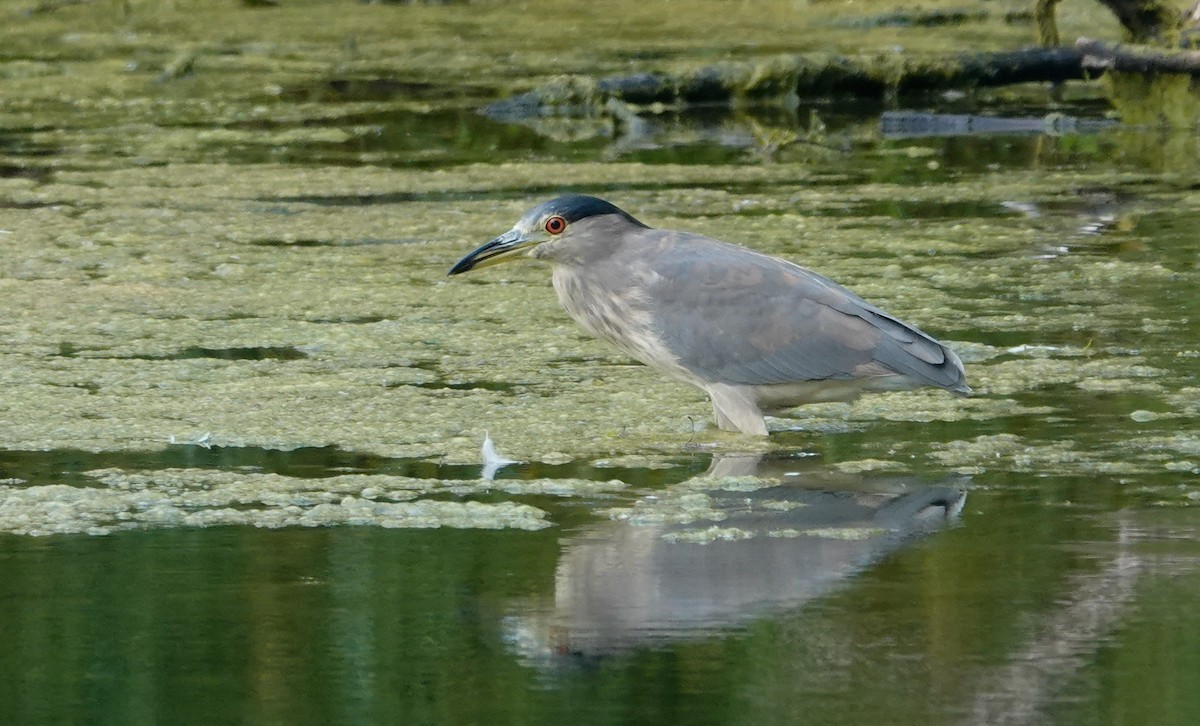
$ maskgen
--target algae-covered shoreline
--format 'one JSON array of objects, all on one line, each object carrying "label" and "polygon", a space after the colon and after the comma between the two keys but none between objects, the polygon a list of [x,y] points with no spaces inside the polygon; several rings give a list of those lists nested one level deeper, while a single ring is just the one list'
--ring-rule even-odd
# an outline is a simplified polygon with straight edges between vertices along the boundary
[{"label": "algae-covered shoreline", "polygon": [[[576,329],[558,308],[542,269],[530,262],[464,280],[444,278],[453,259],[510,222],[526,204],[520,198],[491,201],[483,186],[559,173],[553,165],[511,165],[432,172],[327,169],[320,177],[284,167],[249,170],[220,166],[61,174],[57,184],[9,183],[28,198],[55,202],[27,212],[6,230],[10,263],[1,287],[15,314],[4,322],[9,449],[144,447],[210,432],[221,444],[284,447],[333,445],[397,456],[448,456],[457,462],[474,460],[485,428],[522,460],[563,453],[584,457],[659,448],[671,451],[700,438],[719,448],[751,445],[743,439],[698,430],[710,415],[702,396],[637,365]],[[847,411],[833,407],[833,422],[858,410],[907,412],[917,400],[931,419],[987,418],[1015,413],[1013,396],[1047,385],[1080,385],[1089,380],[1172,377],[1159,356],[1147,368],[1145,354],[1104,343],[1155,317],[1154,305],[1134,291],[1181,282],[1183,272],[1134,252],[1116,257],[1070,254],[1038,262],[1046,234],[1072,235],[1004,212],[1003,199],[1071,199],[1058,190],[1084,179],[1078,174],[1016,174],[992,187],[993,218],[925,220],[918,226],[897,218],[803,214],[837,199],[951,201],[979,196],[978,180],[904,190],[891,183],[812,188],[782,164],[724,169],[723,179],[767,185],[768,192],[746,195],[665,189],[621,193],[623,205],[656,224],[695,229],[799,260],[960,344],[980,397],[962,402],[924,394],[867,397]],[[570,173],[579,188],[654,178],[704,184],[714,173],[707,168],[576,163]],[[479,201],[385,203],[351,208],[304,202],[314,190],[334,188],[343,194],[414,192],[438,195],[474,186]],[[1054,374],[983,340],[1012,341],[1010,346],[1073,342],[1087,354],[1057,348]],[[1018,298],[976,290],[982,280],[1022,291]],[[220,354],[220,350],[266,349],[260,360]],[[800,412],[797,424],[820,427],[824,414]],[[1037,316],[1024,312],[1022,299],[1041,301]],[[1090,183],[1113,184],[1109,173]]]},{"label": "algae-covered shoreline", "polygon": [[[0,60],[0,294],[6,313],[0,323],[0,446],[11,451],[153,452],[194,440],[229,449],[290,451],[323,447],[388,457],[474,465],[486,430],[508,456],[533,463],[637,457],[661,464],[688,452],[806,451],[847,470],[976,472],[1044,465],[1061,474],[1179,471],[1191,439],[1169,431],[1197,414],[1187,391],[1196,364],[1180,344],[1194,329],[1192,305],[1162,292],[1186,286],[1194,270],[1185,242],[1162,248],[1173,219],[1197,219],[1200,203],[1189,180],[1198,156],[1191,136],[1102,127],[1095,133],[965,139],[884,137],[877,100],[850,112],[824,102],[797,110],[741,108],[707,116],[648,108],[656,133],[623,136],[603,124],[551,134],[478,116],[482,104],[564,74],[672,71],[711,62],[765,63],[787,51],[945,53],[949,44],[996,50],[1022,44],[1028,28],[998,10],[967,18],[946,38],[893,24],[847,25],[839,7],[701,3],[693,14],[668,14],[641,5],[620,16],[575,3],[546,3],[539,12],[573,20],[554,25],[514,23],[515,4],[382,6],[299,3],[253,11],[233,4],[128,2],[69,6],[6,25]],[[928,392],[869,396],[849,406],[813,406],[774,423],[769,441],[716,433],[706,399],[585,336],[559,309],[542,268],[529,262],[453,280],[444,276],[453,260],[508,226],[528,205],[563,190],[605,195],[652,225],[688,229],[788,257],[831,277],[959,348],[978,396],[962,402]],[[1045,90],[943,100],[949,109],[1057,114]],[[1124,422],[1113,431],[1054,431],[1053,421],[1086,421],[1096,414]],[[1108,21],[1066,15],[1063,21],[1080,33],[1110,33]],[[719,46],[705,30],[705,13],[729,16]],[[1087,90],[1066,111],[1102,118]],[[1140,449],[1125,444],[1142,427],[1162,445]],[[595,22],[594,42],[580,43],[583,23]]]}]

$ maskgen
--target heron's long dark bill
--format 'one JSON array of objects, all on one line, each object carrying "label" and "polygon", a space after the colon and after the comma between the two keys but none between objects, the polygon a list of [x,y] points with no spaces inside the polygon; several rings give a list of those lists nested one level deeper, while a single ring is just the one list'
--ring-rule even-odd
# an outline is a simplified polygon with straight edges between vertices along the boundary
[{"label": "heron's long dark bill", "polygon": [[448,274],[454,275],[500,263],[515,256],[525,249],[538,243],[537,239],[524,237],[516,230],[510,230],[468,254],[452,267]]}]

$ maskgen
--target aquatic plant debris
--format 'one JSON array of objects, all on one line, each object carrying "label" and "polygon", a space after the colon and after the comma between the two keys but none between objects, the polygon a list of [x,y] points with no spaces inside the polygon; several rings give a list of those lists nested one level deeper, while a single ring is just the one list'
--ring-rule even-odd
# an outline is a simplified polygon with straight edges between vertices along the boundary
[{"label": "aquatic plant debris", "polygon": [[833,528],[796,529],[792,528],[772,530],[767,533],[770,537],[792,538],[801,537],[812,537],[853,541],[870,539],[884,534],[887,530],[870,527],[855,527]]},{"label": "aquatic plant debris", "polygon": [[[738,493],[749,494],[778,486],[778,480],[753,476],[732,476],[724,477],[700,476],[683,481],[658,494],[640,498],[628,505],[609,508],[601,513],[612,519],[638,525],[690,524],[709,521],[718,522],[728,518],[731,509],[725,504],[715,501],[714,496],[725,493]],[[776,511],[786,511],[795,507],[787,505],[772,507],[770,499],[760,499],[757,505]]]},{"label": "aquatic plant debris", "polygon": [[[622,192],[624,204],[655,224],[701,231],[800,261],[937,334],[961,351],[978,395],[964,400],[922,392],[869,395],[852,404],[807,406],[771,424],[786,436],[843,437],[856,441],[846,460],[897,460],[856,434],[886,422],[963,423],[959,429],[1026,417],[1067,416],[1083,398],[1062,392],[1137,390],[1152,398],[1129,410],[1196,411],[1178,391],[1193,360],[1105,343],[1151,320],[1180,331],[1183,317],[1155,315],[1147,292],[1181,280],[1170,262],[1079,253],[1048,261],[1030,260],[1045,231],[1004,220],[926,220],[917,226],[880,217],[815,216],[803,212],[856,199],[858,203],[962,201],[980,196],[976,178],[912,188],[872,182],[813,185],[786,165],[723,168],[613,163],[530,164],[423,170],[332,169],[317,177],[283,166],[179,165],[128,170],[61,172],[49,186],[0,179],[18,198],[96,207],[83,217],[49,210],[13,217],[0,293],[24,314],[0,320],[0,378],[9,412],[0,445],[10,449],[136,450],[161,446],[163,441],[199,442],[207,431],[221,445],[286,449],[327,445],[388,456],[441,457],[454,464],[479,462],[478,424],[503,422],[505,459],[538,461],[676,454],[699,445],[715,451],[769,449],[785,440],[754,442],[713,431],[704,396],[640,366],[578,330],[560,310],[543,269],[532,263],[496,270],[464,285],[444,281],[448,262],[528,203],[521,194],[510,200],[425,202],[359,207],[354,212],[285,199],[339,190],[368,195],[399,189],[415,195],[457,193],[472,186],[499,193],[513,176],[554,174],[568,184],[636,184],[652,175],[661,187]],[[1020,187],[1023,196],[1052,198],[1065,186],[1120,183],[1119,177],[1015,172],[995,175],[988,188]],[[382,239],[390,235],[431,241],[401,249],[381,245],[309,246],[285,250],[253,244],[260,239]],[[183,353],[197,347],[208,350],[303,349],[302,359],[189,357]],[[1176,215],[1196,214],[1200,200],[1178,199]],[[918,459],[928,461],[927,447],[899,443]],[[713,187],[717,180],[747,187],[736,194]],[[754,216],[734,211],[747,198],[756,201]],[[263,199],[272,200],[286,214],[263,214]],[[214,274],[223,264],[236,267],[238,278]],[[186,177],[189,206],[175,203]],[[994,289],[1019,290],[1019,297],[996,297]],[[75,300],[69,310],[46,301]],[[169,218],[147,210],[170,208]]]},{"label": "aquatic plant debris", "polygon": [[0,532],[27,535],[70,534],[106,534],[125,529],[163,527],[202,527],[235,524],[262,527],[359,525],[392,528],[459,528],[536,530],[553,525],[541,508],[515,501],[480,502],[468,498],[500,492],[513,496],[597,497],[625,490],[624,482],[565,479],[535,479],[492,482],[423,478],[376,474],[346,474],[327,477],[293,477],[276,474],[198,469],[169,469],[140,473],[106,468],[86,473],[95,486],[35,485],[13,479],[0,483]]},{"label": "aquatic plant debris", "polygon": [[[620,124],[588,122],[583,142],[565,122],[561,144],[473,113],[486,100],[528,90],[561,75],[686,74],[698,53],[758,70],[744,77],[756,92],[775,84],[778,52],[817,24],[830,54],[932,57],[948,52],[943,38],[894,27],[849,28],[846,8],[813,4],[781,14],[772,4],[738,8],[713,0],[659,24],[621,24],[612,8],[570,5],[571,28],[512,22],[525,12],[518,5],[390,7],[408,23],[378,24],[381,7],[279,7],[253,44],[227,35],[248,17],[233,3],[135,4],[133,19],[95,2],[4,26],[0,204],[4,211],[0,297],[19,314],[0,317],[0,448],[12,451],[140,452],[187,445],[288,450],[327,446],[368,455],[479,465],[481,428],[502,431],[503,458],[526,462],[677,461],[680,454],[802,450],[844,471],[1027,470],[1044,461],[1066,475],[1114,471],[1162,472],[1172,452],[1130,444],[1191,424],[1200,413],[1194,382],[1200,357],[1178,341],[1197,340],[1195,304],[1171,296],[1194,278],[1194,244],[1186,233],[1200,218],[1194,138],[1112,129],[1092,136],[954,140],[884,138],[878,109],[776,107],[694,115],[652,106],[643,117],[663,134],[625,137]],[[960,351],[977,395],[964,400],[920,392],[870,395],[850,405],[814,405],[771,420],[772,439],[752,442],[712,430],[710,405],[695,390],[665,379],[577,329],[559,308],[543,267],[515,264],[463,282],[444,278],[450,264],[542,197],[564,190],[602,194],[654,226],[696,231],[800,262],[936,336]],[[955,100],[969,112],[1002,118],[1047,96],[1043,88]],[[983,51],[1019,46],[1029,31],[990,17],[967,22]],[[1096,88],[1069,85],[1058,109],[1072,116],[1096,111]],[[754,149],[798,136],[809,121],[827,137],[821,145],[790,143],[765,156]],[[195,51],[189,74],[156,82],[172,61]],[[1078,230],[1116,210],[1120,222],[1093,236]],[[1018,433],[1028,452],[1017,456],[996,433]],[[443,37],[458,37],[471,52],[444,54]],[[713,47],[712,18],[722,18],[723,47]],[[480,30],[498,25],[513,31],[504,38]]]}]

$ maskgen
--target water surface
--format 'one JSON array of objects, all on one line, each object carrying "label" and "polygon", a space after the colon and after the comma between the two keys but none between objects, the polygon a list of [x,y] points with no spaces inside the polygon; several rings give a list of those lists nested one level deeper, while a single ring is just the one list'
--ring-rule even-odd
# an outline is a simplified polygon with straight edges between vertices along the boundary
[{"label": "water surface", "polygon": [[[666,723],[1196,723],[1200,461],[1197,137],[1120,122],[1098,84],[1069,84],[1060,97],[1040,88],[869,103],[801,99],[796,107],[649,109],[638,115],[493,119],[475,110],[566,71],[599,76],[797,52],[1010,47],[1033,31],[992,7],[946,30],[897,25],[882,5],[851,24],[825,5],[703,3],[669,17],[635,2],[610,11],[547,2],[554,24],[516,22],[523,6],[288,3],[286,8],[135,3],[69,6],[7,24],[0,47],[0,386],[0,722],[9,723]],[[603,195],[652,225],[689,229],[782,255],[830,276],[958,349],[977,395],[961,400],[936,392],[884,394],[772,418],[769,441],[714,431],[707,401],[584,335],[556,305],[544,268],[515,264],[448,281],[444,273],[461,255],[510,226],[525,208],[560,191]],[[1102,20],[1064,15],[1065,33],[1114,33]],[[513,463],[485,473],[481,448],[486,434]]]}]

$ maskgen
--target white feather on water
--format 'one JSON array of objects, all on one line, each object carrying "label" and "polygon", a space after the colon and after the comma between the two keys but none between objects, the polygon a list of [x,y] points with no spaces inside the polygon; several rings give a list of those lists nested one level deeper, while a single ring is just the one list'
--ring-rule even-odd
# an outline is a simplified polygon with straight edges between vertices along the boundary
[{"label": "white feather on water", "polygon": [[485,431],[485,435],[481,450],[481,454],[483,462],[483,468],[481,474],[481,478],[489,480],[494,479],[495,473],[501,468],[508,465],[521,462],[515,460],[509,459],[500,454],[497,450],[487,431]]}]

